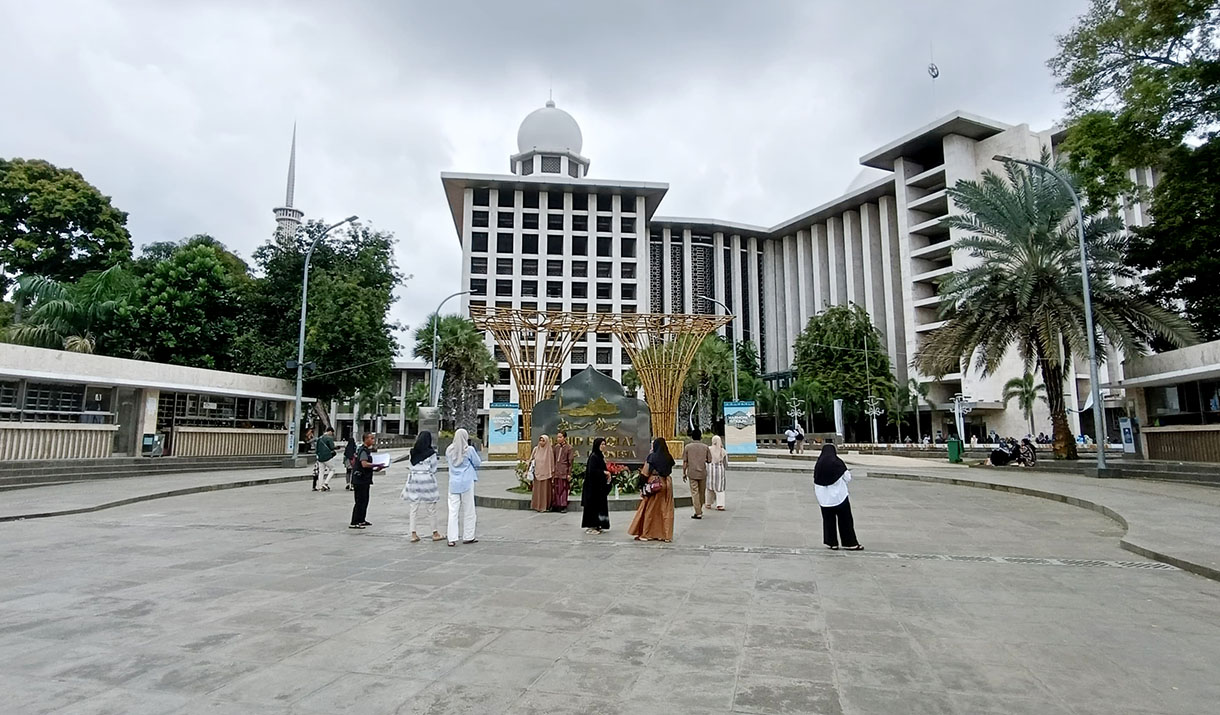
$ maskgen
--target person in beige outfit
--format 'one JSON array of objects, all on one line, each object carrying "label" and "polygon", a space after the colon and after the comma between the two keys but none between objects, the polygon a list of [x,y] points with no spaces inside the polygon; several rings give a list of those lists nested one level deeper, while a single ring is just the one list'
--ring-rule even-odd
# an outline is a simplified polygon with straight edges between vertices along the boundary
[{"label": "person in beige outfit", "polygon": [[690,434],[692,441],[685,446],[683,452],[683,480],[689,482],[694,512],[692,519],[702,519],[704,500],[704,491],[710,457],[710,451],[708,446],[700,441],[702,437],[700,430],[695,429]]},{"label": "person in beige outfit", "polygon": [[540,512],[547,512],[551,506],[551,481],[554,471],[554,454],[550,440],[547,435],[542,435],[534,450],[531,458],[534,470],[534,479],[531,485],[532,492],[531,505],[534,510]]}]

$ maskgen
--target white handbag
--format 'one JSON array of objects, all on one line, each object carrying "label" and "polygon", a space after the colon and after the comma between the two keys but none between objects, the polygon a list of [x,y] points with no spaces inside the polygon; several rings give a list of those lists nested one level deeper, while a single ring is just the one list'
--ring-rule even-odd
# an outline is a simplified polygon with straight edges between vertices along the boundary
[{"label": "white handbag", "polygon": [[527,472],[527,481],[532,483],[535,479],[535,464],[534,460],[530,460]]}]

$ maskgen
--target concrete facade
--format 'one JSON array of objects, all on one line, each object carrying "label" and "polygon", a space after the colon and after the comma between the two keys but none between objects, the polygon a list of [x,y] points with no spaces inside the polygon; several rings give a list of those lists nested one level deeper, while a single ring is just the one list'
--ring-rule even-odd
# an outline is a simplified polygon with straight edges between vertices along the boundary
[{"label": "concrete facade", "polygon": [[1138,420],[1139,446],[1142,456],[1152,459],[1212,462],[1220,462],[1220,341],[1213,341],[1162,353],[1130,359],[1123,364],[1124,377],[1109,386],[1125,390],[1127,412]]}]

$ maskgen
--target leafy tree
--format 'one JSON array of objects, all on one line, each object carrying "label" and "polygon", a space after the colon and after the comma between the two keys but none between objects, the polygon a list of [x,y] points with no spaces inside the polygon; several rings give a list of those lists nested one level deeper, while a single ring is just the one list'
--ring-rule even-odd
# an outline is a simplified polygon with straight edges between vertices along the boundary
[{"label": "leafy tree", "polygon": [[15,300],[26,308],[26,314],[22,322],[8,327],[5,336],[9,342],[86,353],[106,353],[100,337],[112,326],[116,316],[126,309],[135,284],[132,277],[119,265],[104,270],[88,273],[76,282],[62,282],[55,279],[37,275],[22,276],[18,281]]},{"label": "leafy tree", "polygon": [[112,206],[110,200],[74,170],[57,168],[44,160],[0,159],[0,296],[8,293],[14,275],[32,275],[66,284],[80,279],[90,272],[104,270],[130,259],[131,243],[125,224],[128,215]]},{"label": "leafy tree", "polygon": [[[913,363],[924,374],[939,376],[959,371],[970,356],[985,375],[995,370],[1014,344],[1028,371],[1035,366],[1042,375],[1052,418],[1056,457],[1076,459],[1076,449],[1066,417],[1064,382],[1073,357],[1087,354],[1088,335],[1085,329],[1075,214],[1069,194],[1054,177],[1042,171],[1007,162],[1005,178],[987,170],[980,181],[959,181],[948,193],[962,213],[949,216],[948,225],[967,234],[955,244],[978,260],[975,266],[952,273],[941,282],[941,317],[948,322],[929,336]],[[1136,275],[1121,262],[1127,246],[1120,219],[1111,216],[1088,219],[1085,230],[1099,357],[1111,346],[1127,356],[1142,353],[1154,334],[1180,346],[1194,339],[1191,329],[1180,317],[1144,299],[1137,290],[1119,283]],[[1049,154],[1044,149],[1042,163],[1049,164]]]},{"label": "leafy tree", "polygon": [[757,347],[751,340],[741,340],[736,343],[738,370],[752,377],[761,377],[759,354]]},{"label": "leafy tree", "polygon": [[[395,287],[408,278],[398,272],[394,258],[392,234],[357,224],[344,227],[318,243],[311,260],[304,360],[317,364],[315,372],[306,374],[304,390],[323,402],[388,383],[397,345],[392,334],[399,327],[387,319]],[[304,256],[310,242],[326,227],[322,221],[310,221],[293,237],[278,233],[254,252],[254,262],[262,276],[241,290],[242,309],[238,317],[239,335],[233,350],[238,371],[292,378],[295,371],[286,367],[287,361],[296,359]]]},{"label": "leafy tree", "polygon": [[1006,409],[1011,400],[1015,399],[1023,414],[1028,422],[1031,436],[1034,432],[1034,426],[1033,411],[1035,404],[1039,397],[1046,401],[1046,389],[1044,384],[1036,383],[1033,374],[1025,372],[1023,376],[1013,378],[1007,381],[1003,387],[1002,398]]},{"label": "leafy tree", "polygon": [[422,381],[412,384],[408,389],[404,401],[401,407],[403,416],[408,421],[414,423],[418,423],[420,412],[420,406],[428,401],[430,397],[428,385]]},{"label": "leafy tree", "polygon": [[243,281],[249,278],[249,266],[244,260],[227,249],[223,243],[208,234],[197,234],[179,241],[160,241],[143,246],[139,257],[132,261],[132,272],[141,276],[150,272],[161,262],[169,260],[181,249],[197,246],[208,246],[213,248],[227,271],[235,280]]},{"label": "leafy tree", "polygon": [[643,386],[638,373],[633,367],[623,372],[621,383],[624,387],[625,394],[629,397],[636,397],[638,394],[638,390]]},{"label": "leafy tree", "polygon": [[843,399],[845,417],[856,419],[862,415],[867,396],[871,394],[885,401],[891,398],[897,387],[890,362],[879,335],[866,312],[856,304],[846,306],[833,306],[812,317],[796,340],[794,366],[797,379],[813,379],[826,386],[831,399]]},{"label": "leafy tree", "polygon": [[[457,427],[473,428],[482,399],[481,387],[485,384],[494,383],[498,378],[498,369],[481,333],[470,320],[459,315],[439,316],[434,314],[414,332],[415,343],[413,355],[433,363],[445,372],[441,398],[441,413],[447,419],[451,419]],[[433,355],[433,324],[437,326],[438,339],[437,354]]]},{"label": "leafy tree", "polygon": [[707,335],[700,344],[694,355],[684,383],[684,401],[688,407],[692,403],[697,405],[697,420],[700,427],[706,431],[714,422],[714,415],[719,414],[721,402],[731,396],[732,370],[732,353],[727,341],[716,335]]}]

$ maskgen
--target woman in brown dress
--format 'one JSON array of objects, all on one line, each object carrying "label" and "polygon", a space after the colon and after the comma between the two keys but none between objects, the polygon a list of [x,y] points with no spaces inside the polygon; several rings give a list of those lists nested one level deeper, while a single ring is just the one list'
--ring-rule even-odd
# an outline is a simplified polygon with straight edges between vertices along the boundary
[{"label": "woman in brown dress", "polygon": [[531,506],[535,511],[542,512],[549,511],[551,504],[551,480],[554,469],[554,453],[548,436],[544,434],[539,439],[538,445],[534,448],[531,458],[534,471],[534,479],[531,486],[532,491]]},{"label": "woman in brown dress", "polygon": [[642,497],[628,530],[629,534],[634,536],[637,541],[657,540],[667,542],[672,541],[674,526],[674,503],[671,476],[675,461],[669,453],[666,442],[663,438],[656,438],[641,473],[646,483],[654,478],[660,480],[660,488],[654,493]]}]

